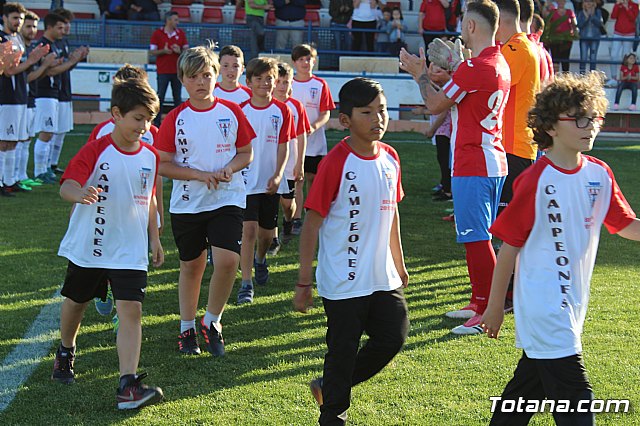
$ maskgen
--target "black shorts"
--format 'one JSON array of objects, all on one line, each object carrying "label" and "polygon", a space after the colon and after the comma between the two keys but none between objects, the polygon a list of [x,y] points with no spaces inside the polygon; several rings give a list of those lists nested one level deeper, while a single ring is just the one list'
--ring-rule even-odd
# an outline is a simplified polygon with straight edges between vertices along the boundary
[{"label": "black shorts", "polygon": [[320,161],[325,157],[321,155],[322,156],[305,156],[304,165],[304,169],[305,173],[307,173],[316,174],[317,172]]},{"label": "black shorts", "polygon": [[295,181],[293,180],[287,180],[288,187],[290,192],[289,192],[285,194],[281,194],[282,199],[294,199],[295,197]]},{"label": "black shorts", "polygon": [[215,210],[192,214],[171,214],[172,230],[181,261],[190,261],[199,257],[208,245],[232,251],[240,254],[242,235],[243,211],[239,206],[225,206]]},{"label": "black shorts", "polygon": [[61,294],[77,303],[87,303],[97,296],[105,301],[107,293],[107,284],[110,284],[114,298],[117,300],[135,301],[142,302],[145,296],[145,289],[147,285],[147,272],[142,270],[118,269],[88,268],[79,266],[69,261],[64,283]]},{"label": "black shorts", "polygon": [[513,197],[513,183],[518,176],[533,164],[534,160],[520,157],[507,153],[508,174],[507,176],[502,190],[499,207],[500,211],[506,207]]},{"label": "black shorts", "polygon": [[244,212],[244,221],[257,221],[261,228],[269,230],[274,229],[277,225],[280,194],[274,194],[270,195],[266,194],[254,194],[252,195],[248,195],[246,201],[246,208]]}]

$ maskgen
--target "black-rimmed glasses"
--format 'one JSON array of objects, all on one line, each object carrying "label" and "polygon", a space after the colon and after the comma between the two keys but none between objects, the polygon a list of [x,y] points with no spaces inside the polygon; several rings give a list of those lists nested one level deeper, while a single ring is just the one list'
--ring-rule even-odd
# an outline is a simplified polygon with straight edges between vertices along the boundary
[{"label": "black-rimmed glasses", "polygon": [[557,121],[575,121],[576,127],[581,129],[586,128],[591,124],[595,127],[601,127],[604,122],[604,117],[599,116],[597,117],[575,116],[570,116],[566,117],[559,117]]}]

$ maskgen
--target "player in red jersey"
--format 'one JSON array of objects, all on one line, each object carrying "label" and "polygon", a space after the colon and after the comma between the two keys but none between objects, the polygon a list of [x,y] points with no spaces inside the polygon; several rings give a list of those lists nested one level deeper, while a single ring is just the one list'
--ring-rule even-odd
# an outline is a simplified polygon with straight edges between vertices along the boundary
[{"label": "player in red jersey", "polygon": [[496,4],[487,0],[469,2],[462,23],[462,37],[467,47],[471,49],[473,58],[465,60],[459,41],[452,49],[437,39],[429,46],[431,61],[442,67],[454,70],[451,80],[438,92],[431,84],[423,50],[419,58],[403,49],[400,55],[401,67],[412,74],[418,83],[427,108],[435,115],[451,107],[453,127],[451,141],[453,154],[452,171],[452,185],[457,241],[465,245],[468,271],[472,287],[471,302],[462,309],[450,312],[446,316],[469,319],[451,331],[456,334],[475,334],[481,332],[480,319],[488,300],[495,259],[489,228],[495,219],[501,191],[507,172],[506,156],[502,143],[502,122],[510,85],[510,70],[495,41],[499,13]]}]

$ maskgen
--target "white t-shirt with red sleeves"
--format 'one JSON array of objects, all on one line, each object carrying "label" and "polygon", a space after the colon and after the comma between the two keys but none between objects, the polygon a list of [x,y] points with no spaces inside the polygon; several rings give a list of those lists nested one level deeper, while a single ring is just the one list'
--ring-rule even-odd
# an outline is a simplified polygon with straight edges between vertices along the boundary
[{"label": "white t-shirt with red sleeves", "polygon": [[[96,140],[108,134],[112,133],[115,127],[115,123],[113,118],[112,118],[95,126],[89,137],[88,141]],[[154,143],[157,137],[158,129],[155,125],[152,124],[149,130],[145,134],[140,137],[140,140],[150,145],[154,145]]]},{"label": "white t-shirt with red sleeves", "polygon": [[310,124],[302,103],[293,98],[289,97],[285,102],[289,107],[292,113],[294,121],[294,126],[296,130],[296,136],[289,143],[289,153],[287,163],[285,167],[285,178],[289,180],[294,180],[294,170],[298,155],[298,143],[297,136],[306,133],[310,130]]},{"label": "white t-shirt with red sleeves", "polygon": [[[187,101],[171,111],[163,121],[158,134],[158,140],[155,146],[160,151],[174,153],[174,163],[181,167],[188,167],[207,172],[214,172],[223,168],[237,155],[237,148],[248,145],[255,136],[253,129],[236,103],[215,98],[213,105],[207,110],[196,109]],[[169,212],[176,214],[191,214],[212,211],[225,206],[245,207],[246,199],[245,185],[240,173],[234,173],[230,182],[220,182],[217,189],[209,189],[205,183],[197,180],[184,180],[174,179]]]},{"label": "white t-shirt with red sleeves", "polygon": [[[315,122],[321,113],[335,109],[335,107],[329,87],[325,80],[313,75],[309,80],[303,81],[294,78],[292,85],[292,97],[302,103],[307,113],[308,118],[311,123]],[[308,136],[306,156],[322,156],[327,154],[327,144],[324,127],[324,125]]]},{"label": "white t-shirt with red sleeves", "polygon": [[390,248],[391,230],[398,203],[403,197],[399,157],[393,148],[381,142],[377,142],[378,153],[371,157],[363,157],[355,153],[347,143],[346,137],[328,153],[321,163],[305,203],[305,208],[318,212],[324,219],[319,232],[319,246],[316,278],[319,296],[332,300],[338,300],[366,296],[378,291],[389,291],[399,288],[402,283],[394,264]]},{"label": "white t-shirt with red sleeves", "polygon": [[252,94],[251,90],[247,87],[243,85],[240,85],[235,89],[231,91],[226,90],[216,83],[213,94],[215,97],[233,102],[239,105],[244,102],[250,99]]},{"label": "white t-shirt with red sleeves", "polygon": [[503,115],[510,89],[510,69],[498,46],[484,48],[479,56],[467,60],[460,65],[450,80],[443,88],[445,95],[456,103],[452,108],[452,123],[451,148],[453,153],[452,176],[475,176],[498,177],[507,175],[506,154],[501,142],[502,138]]},{"label": "white t-shirt with red sleeves", "polygon": [[514,184],[514,198],[492,226],[490,232],[510,245],[521,248],[517,258],[514,287],[514,309],[516,329],[516,346],[523,349],[528,357],[536,359],[555,359],[582,353],[581,336],[589,299],[590,283],[596,257],[601,227],[603,223],[611,233],[616,233],[628,226],[635,216],[620,190],[608,165],[600,160],[582,155],[580,166],[573,170],[560,169],[544,156],[517,178]]},{"label": "white t-shirt with red sleeves", "polygon": [[68,228],[57,254],[82,267],[92,268],[147,270],[148,262],[148,244],[149,204],[154,193],[155,181],[159,159],[156,150],[148,144],[142,143],[136,152],[124,152],[116,146],[109,134],[92,143],[84,145],[69,163],[61,179],[61,183],[68,179],[74,180],[84,187],[91,186],[104,189],[99,195],[99,201],[91,205],[76,204],[71,215]]},{"label": "white t-shirt with red sleeves", "polygon": [[[252,163],[242,172],[245,182],[247,195],[262,194],[266,193],[268,182],[275,172],[277,165],[277,151],[280,144],[288,143],[296,135],[291,109],[283,102],[273,99],[266,107],[257,107],[247,101],[240,105],[248,121],[254,128],[256,135],[252,143],[254,157]],[[289,192],[288,185],[284,176],[276,193],[284,194]]]}]

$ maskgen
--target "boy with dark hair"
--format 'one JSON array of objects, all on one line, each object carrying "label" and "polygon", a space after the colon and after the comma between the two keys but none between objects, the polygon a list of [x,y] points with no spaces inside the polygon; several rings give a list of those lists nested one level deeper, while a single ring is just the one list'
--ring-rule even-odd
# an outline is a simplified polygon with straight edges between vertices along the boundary
[{"label": "boy with dark hair", "polygon": [[244,208],[246,200],[245,188],[240,171],[252,161],[251,141],[256,135],[238,105],[218,98],[212,95],[219,70],[218,58],[210,45],[191,48],[183,51],[178,61],[178,76],[190,98],[167,115],[160,128],[156,146],[160,154],[160,174],[174,180],[170,203],[172,229],[180,259],[179,294],[180,320],[179,351],[187,356],[201,353],[197,341],[195,323],[201,284],[207,261],[206,249],[209,245],[215,265],[209,288],[207,308],[201,320],[201,332],[209,352],[214,356],[223,356],[225,352],[221,320],[225,305],[232,290],[240,259]]},{"label": "boy with dark hair", "polygon": [[151,246],[153,264],[156,268],[162,265],[164,257],[156,222],[156,208],[153,199],[157,175],[158,155],[154,148],[139,140],[140,134],[147,130],[159,108],[158,98],[152,88],[143,80],[130,80],[116,83],[113,87],[111,109],[116,125],[113,133],[83,147],[71,161],[61,179],[60,195],[64,200],[74,203],[68,230],[61,243],[58,254],[70,260],[61,294],[65,297],[62,307],[60,323],[61,343],[56,353],[52,379],[68,384],[74,381],[74,364],[76,339],[83,316],[90,301],[95,297],[105,297],[109,283],[115,296],[120,325],[116,342],[119,359],[120,381],[116,396],[118,409],[134,409],[160,401],[163,397],[162,389],[140,384],[146,373],[137,375],[142,334],[141,327],[142,304],[147,283],[148,250]]},{"label": "boy with dark hair", "polygon": [[[302,103],[306,110],[310,123],[310,129],[307,140],[307,147],[304,166],[305,174],[304,179],[308,182],[308,189],[312,183],[319,164],[322,159],[327,152],[327,144],[324,126],[330,118],[330,113],[335,107],[328,85],[325,80],[313,75],[313,71],[317,57],[317,52],[315,48],[307,44],[302,44],[294,47],[291,54],[295,75],[292,87],[292,97]],[[302,208],[294,216],[294,220],[292,232],[295,236],[299,234],[302,226]],[[296,185],[296,203],[301,206],[304,198],[303,191],[304,181],[299,181]]]},{"label": "boy with dark hair", "polygon": [[[331,150],[321,164],[305,204],[307,214],[300,239],[300,259],[299,278],[295,289],[294,308],[304,313],[312,302],[312,264],[318,241],[319,245],[316,280],[327,318],[327,346],[322,377],[311,382],[311,390],[320,407],[321,414],[319,421],[321,425],[345,424],[350,401],[351,388],[377,374],[399,352],[407,336],[408,326],[407,305],[401,288],[408,286],[408,273],[404,262],[397,204],[403,197],[399,157],[393,148],[381,142],[388,124],[386,99],[379,83],[369,79],[357,78],[346,83],[340,91],[340,123],[351,133]],[[370,338],[360,349],[360,338],[365,331]]]},{"label": "boy with dark hair", "polygon": [[[297,136],[289,142],[289,154],[285,169],[285,174],[290,192],[282,195],[280,201],[283,211],[283,217],[282,240],[284,244],[289,241],[292,235],[293,217],[298,208],[303,208],[295,203],[295,183],[304,179],[304,161],[306,149],[307,136],[310,126],[306,112],[302,104],[297,100],[291,97],[293,76],[293,70],[287,63],[278,63],[278,78],[274,92],[274,98],[288,105],[292,112]],[[273,242],[279,245],[277,234]]]},{"label": "boy with dark hair", "polygon": [[253,302],[254,290],[251,267],[255,267],[256,284],[264,285],[268,282],[269,272],[266,257],[277,222],[280,194],[285,194],[289,192],[286,180],[283,176],[288,154],[288,142],[296,136],[291,112],[288,106],[272,97],[278,75],[277,62],[270,58],[255,58],[248,63],[246,75],[247,83],[252,92],[252,98],[239,105],[256,132],[256,136],[252,143],[255,160],[243,171],[247,195],[243,226],[241,257],[242,282],[237,297],[238,304]]},{"label": "boy with dark hair", "polygon": [[513,200],[492,226],[491,232],[504,241],[498,256],[488,305],[480,324],[490,338],[498,338],[504,315],[502,306],[512,272],[517,262],[514,286],[514,308],[516,332],[516,346],[524,351],[514,374],[496,405],[491,424],[515,426],[528,424],[533,412],[502,411],[504,400],[566,400],[571,404],[567,413],[553,412],[557,424],[593,425],[595,420],[592,412],[580,412],[580,402],[593,400],[593,395],[583,363],[581,337],[589,299],[590,285],[602,224],[611,232],[632,240],[640,241],[640,223],[618,187],[611,169],[603,161],[583,154],[591,149],[603,122],[608,103],[603,86],[603,76],[595,71],[585,75],[566,74],[559,77],[541,93],[529,115],[529,124],[533,130],[536,144],[547,153],[515,181]]},{"label": "boy with dark hair", "polygon": [[220,71],[221,81],[215,85],[214,96],[231,101],[239,105],[247,100],[251,98],[251,90],[247,87],[239,83],[239,79],[244,70],[244,56],[242,51],[238,46],[232,45],[227,45],[222,48],[219,53],[220,63]]}]

